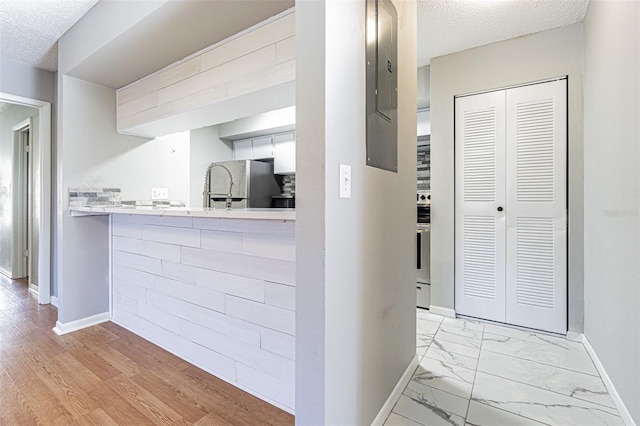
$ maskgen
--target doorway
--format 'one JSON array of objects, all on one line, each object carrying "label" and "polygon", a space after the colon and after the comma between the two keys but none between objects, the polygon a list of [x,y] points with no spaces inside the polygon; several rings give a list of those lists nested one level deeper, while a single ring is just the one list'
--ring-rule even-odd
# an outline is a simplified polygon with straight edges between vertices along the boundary
[{"label": "doorway", "polygon": [[455,104],[456,209],[455,218],[455,307],[459,314],[558,333],[567,332],[567,199],[566,194],[567,120],[566,79],[553,81],[457,98]]},{"label": "doorway", "polygon": [[[30,196],[25,196],[15,215],[12,202],[3,202],[1,208],[2,217],[10,217],[26,223],[23,231],[16,232],[17,235],[22,235],[18,240],[23,247],[21,252],[14,250],[1,250],[4,258],[19,255],[16,264],[25,270],[23,275],[29,275],[29,282],[38,283],[37,287],[30,285],[30,290],[38,293],[38,304],[52,304],[51,289],[51,236],[52,232],[51,207],[52,196],[51,169],[51,103],[0,92],[0,102],[34,109],[37,118],[28,123],[22,121],[15,126],[15,120],[8,128],[9,132],[4,139],[10,140],[12,154],[8,157],[5,169],[14,169],[6,177],[0,170],[0,198],[8,201],[13,195],[24,194],[30,190]],[[25,139],[29,142],[28,153],[23,151],[18,162],[14,161],[14,154],[20,152]],[[13,242],[8,243],[3,236],[2,248],[14,246]],[[13,164],[20,164],[19,170],[27,170],[19,174]],[[12,181],[25,189],[14,189]],[[7,226],[13,230],[13,219]],[[20,149],[13,150],[16,144],[20,144]],[[13,233],[9,232],[12,241],[16,241],[13,237]],[[30,252],[24,253],[30,247]],[[7,257],[4,252],[10,253]]]},{"label": "doorway", "polygon": [[31,179],[33,172],[30,152],[32,144],[32,134],[33,119],[30,117],[12,127],[14,144],[13,151],[14,162],[13,166],[14,174],[13,187],[14,237],[15,244],[13,250],[14,263],[11,279],[25,278],[28,283],[30,292],[38,293],[37,282],[32,280],[31,253],[33,243],[32,218],[32,184]]}]

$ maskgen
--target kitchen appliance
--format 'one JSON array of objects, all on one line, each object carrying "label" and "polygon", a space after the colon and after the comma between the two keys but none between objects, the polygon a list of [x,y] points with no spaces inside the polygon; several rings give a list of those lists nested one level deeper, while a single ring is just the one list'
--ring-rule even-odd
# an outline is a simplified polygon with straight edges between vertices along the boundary
[{"label": "kitchen appliance", "polygon": [[271,207],[276,208],[295,208],[295,195],[277,195],[272,197]]},{"label": "kitchen appliance", "polygon": [[207,169],[206,174],[203,195],[203,206],[210,208],[269,208],[271,203],[271,197],[280,194],[280,189],[274,177],[271,163],[249,160],[236,160],[211,163]]},{"label": "kitchen appliance", "polygon": [[417,294],[417,306],[423,308],[429,308],[430,302],[430,206],[430,192],[426,191],[417,191],[417,276],[416,280]]}]

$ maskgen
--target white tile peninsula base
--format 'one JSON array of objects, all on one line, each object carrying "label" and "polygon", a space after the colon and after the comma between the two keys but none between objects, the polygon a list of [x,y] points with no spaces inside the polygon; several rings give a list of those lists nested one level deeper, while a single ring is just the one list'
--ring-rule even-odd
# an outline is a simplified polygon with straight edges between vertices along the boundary
[{"label": "white tile peninsula base", "polygon": [[294,409],[295,363],[295,225],[294,221],[202,218],[114,214],[112,222],[112,317],[113,321],[201,368],[291,413]]},{"label": "white tile peninsula base", "polygon": [[602,380],[583,344],[558,337],[461,319],[447,318],[418,308],[417,321],[417,353],[421,362],[385,424],[389,426],[408,425],[599,425],[624,425],[623,421]]}]

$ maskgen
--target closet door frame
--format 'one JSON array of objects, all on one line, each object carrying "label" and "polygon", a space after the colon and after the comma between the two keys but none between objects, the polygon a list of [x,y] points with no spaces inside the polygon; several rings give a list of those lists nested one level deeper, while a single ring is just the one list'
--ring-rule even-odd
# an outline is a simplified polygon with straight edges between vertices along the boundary
[{"label": "closet door frame", "polygon": [[[568,134],[568,76],[560,77],[456,96],[454,104],[455,126],[454,152],[455,156],[455,211],[455,297],[454,301],[456,312],[461,315],[475,317],[559,333],[566,333],[568,326],[569,275],[568,271],[569,249],[568,226],[569,209],[568,196],[569,191],[568,182],[569,163]],[[564,96],[562,102],[563,125],[561,130],[562,136],[562,153],[564,157],[561,161],[562,173],[562,188],[559,195],[562,200],[561,216],[553,224],[555,233],[554,248],[561,251],[559,255],[564,263],[562,267],[555,270],[555,278],[561,278],[561,290],[555,303],[560,309],[553,321],[537,321],[532,324],[517,318],[508,320],[509,312],[509,301],[505,300],[504,318],[498,319],[485,313],[483,308],[467,310],[469,304],[464,302],[459,279],[464,277],[464,269],[461,258],[464,247],[464,238],[460,232],[462,228],[460,223],[461,211],[464,207],[464,199],[460,194],[461,185],[464,181],[459,170],[461,154],[460,150],[458,122],[460,113],[457,108],[459,99],[470,98],[477,95],[499,92],[505,93],[505,142],[503,151],[505,152],[505,182],[508,186],[510,178],[506,167],[508,163],[507,154],[506,105],[507,90],[518,89],[554,82],[563,84]],[[509,203],[509,194],[505,187],[505,197],[503,202],[505,230],[504,251],[508,250],[506,227],[512,225],[506,222],[512,209],[507,210]],[[505,298],[514,300],[514,292],[507,288],[508,280],[513,278],[513,271],[507,271],[507,255],[505,259],[505,277],[504,282]],[[513,232],[509,238],[513,239]],[[531,315],[530,311],[525,317]]]}]

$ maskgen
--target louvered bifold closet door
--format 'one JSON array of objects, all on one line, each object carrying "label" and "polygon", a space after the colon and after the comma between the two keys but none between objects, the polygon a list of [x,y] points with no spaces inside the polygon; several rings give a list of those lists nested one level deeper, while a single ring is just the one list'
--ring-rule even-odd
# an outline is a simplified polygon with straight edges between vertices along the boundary
[{"label": "louvered bifold closet door", "polygon": [[455,99],[455,165],[456,169],[455,242],[455,309],[459,314],[501,321],[505,319],[505,237],[504,214],[496,210],[505,203],[505,158],[504,154],[505,132],[505,92],[501,91],[466,97],[460,97]]},{"label": "louvered bifold closet door", "polygon": [[566,332],[567,301],[566,296],[566,249],[567,245],[566,216],[566,79],[507,90],[506,112],[507,116],[506,163],[507,200],[506,211],[507,228],[506,319],[507,323],[562,333]]}]

